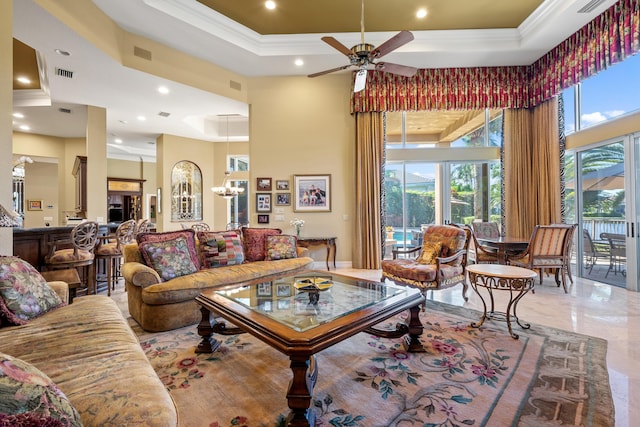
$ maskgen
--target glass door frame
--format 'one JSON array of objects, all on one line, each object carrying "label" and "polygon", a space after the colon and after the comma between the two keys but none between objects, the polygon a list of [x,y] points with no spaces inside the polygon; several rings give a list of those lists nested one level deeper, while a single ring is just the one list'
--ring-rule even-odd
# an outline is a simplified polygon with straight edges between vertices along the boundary
[{"label": "glass door frame", "polygon": [[[626,279],[625,288],[634,291],[639,291],[638,282],[640,278],[638,268],[638,255],[640,251],[640,241],[638,237],[638,226],[640,222],[640,193],[640,187],[636,183],[640,176],[640,132],[621,136],[596,143],[573,149],[566,154],[574,156],[574,183],[575,195],[574,199],[575,207],[575,220],[578,224],[579,230],[583,229],[585,223],[583,219],[584,204],[583,195],[583,181],[579,179],[583,167],[583,163],[581,154],[590,150],[621,142],[624,147],[624,171],[625,199],[624,226],[626,258]],[[577,239],[576,250],[576,275],[587,279],[594,280],[586,272],[584,261],[585,248],[581,233],[576,233]],[[596,240],[600,236],[592,236]]]}]

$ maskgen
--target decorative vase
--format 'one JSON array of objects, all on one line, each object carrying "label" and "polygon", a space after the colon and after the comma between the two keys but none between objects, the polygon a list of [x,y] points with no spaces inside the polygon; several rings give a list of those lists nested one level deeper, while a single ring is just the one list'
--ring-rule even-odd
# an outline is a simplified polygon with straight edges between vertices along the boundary
[{"label": "decorative vase", "polygon": [[296,229],[296,237],[299,238],[300,238],[301,228],[302,227],[297,226]]}]

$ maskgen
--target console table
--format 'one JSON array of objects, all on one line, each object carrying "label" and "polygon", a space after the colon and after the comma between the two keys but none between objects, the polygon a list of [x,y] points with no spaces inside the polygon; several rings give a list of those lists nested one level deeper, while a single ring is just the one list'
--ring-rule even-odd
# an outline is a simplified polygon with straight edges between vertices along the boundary
[{"label": "console table", "polygon": [[314,246],[325,246],[327,251],[326,258],[326,262],[327,270],[331,270],[330,269],[329,261],[331,253],[333,253],[333,262],[334,270],[336,267],[336,237],[299,237],[297,240],[298,247],[299,246],[307,248]]}]

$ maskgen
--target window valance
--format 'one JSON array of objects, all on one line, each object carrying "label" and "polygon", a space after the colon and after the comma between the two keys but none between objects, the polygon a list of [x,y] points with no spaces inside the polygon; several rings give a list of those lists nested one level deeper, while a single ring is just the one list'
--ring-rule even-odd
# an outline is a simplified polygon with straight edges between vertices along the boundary
[{"label": "window valance", "polygon": [[420,69],[414,77],[409,78],[371,70],[365,89],[352,95],[351,113],[365,112],[503,108],[527,108],[535,106],[577,83],[640,51],[640,0],[620,0],[530,66],[464,68]]}]

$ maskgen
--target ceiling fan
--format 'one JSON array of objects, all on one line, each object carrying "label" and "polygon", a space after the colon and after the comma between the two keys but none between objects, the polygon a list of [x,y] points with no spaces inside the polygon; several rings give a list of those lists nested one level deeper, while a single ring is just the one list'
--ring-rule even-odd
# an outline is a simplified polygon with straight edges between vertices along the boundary
[{"label": "ceiling fan", "polygon": [[315,77],[341,70],[354,66],[359,68],[356,77],[354,87],[354,93],[364,89],[366,83],[367,69],[371,66],[378,70],[408,77],[414,76],[417,72],[417,68],[398,64],[381,62],[373,62],[376,60],[400,47],[414,39],[413,33],[406,31],[402,31],[397,34],[377,47],[364,41],[364,0],[362,0],[361,25],[361,42],[350,49],[345,46],[333,37],[329,36],[322,37],[321,40],[328,44],[345,55],[349,58],[350,64],[311,74],[307,77]]}]

